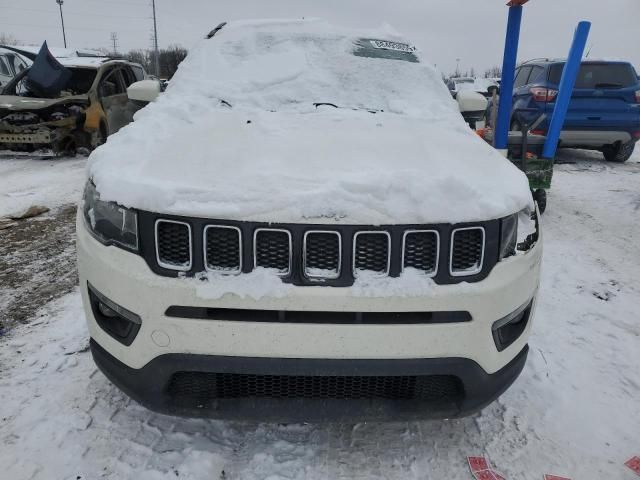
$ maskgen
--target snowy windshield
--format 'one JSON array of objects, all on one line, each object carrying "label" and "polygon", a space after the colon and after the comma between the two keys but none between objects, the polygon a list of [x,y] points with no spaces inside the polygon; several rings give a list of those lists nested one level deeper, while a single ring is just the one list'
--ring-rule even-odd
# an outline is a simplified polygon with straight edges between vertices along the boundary
[{"label": "snowy windshield", "polygon": [[201,43],[180,67],[169,93],[200,93],[212,98],[221,99],[234,106],[246,106],[275,111],[312,109],[315,103],[330,103],[340,107],[369,109],[397,113],[409,113],[433,118],[458,114],[447,91],[434,67],[420,60],[412,45],[391,32],[363,32],[359,35],[333,27],[319,21],[301,21],[299,22],[235,24],[222,29],[212,38]]}]

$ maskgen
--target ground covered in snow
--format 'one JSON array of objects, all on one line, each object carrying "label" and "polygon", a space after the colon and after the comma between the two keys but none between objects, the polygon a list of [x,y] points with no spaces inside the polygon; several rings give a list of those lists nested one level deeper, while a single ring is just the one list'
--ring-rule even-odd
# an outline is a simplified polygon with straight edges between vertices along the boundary
[{"label": "ground covered in snow", "polygon": [[5,158],[0,155],[0,218],[6,216],[18,213],[33,205],[55,206],[76,203],[84,186],[85,171],[87,162],[86,157],[70,158],[36,159],[32,158]]},{"label": "ground covered in snow", "polygon": [[[562,151],[549,200],[549,209],[543,218],[545,253],[543,277],[529,360],[521,377],[498,401],[474,417],[461,420],[376,424],[293,425],[247,424],[173,418],[149,412],[118,391],[96,369],[91,359],[78,292],[73,291],[41,306],[28,322],[4,331],[0,339],[0,477],[13,479],[239,479],[472,479],[464,460],[466,455],[486,455],[507,479],[541,480],[543,473],[553,473],[583,480],[637,478],[622,465],[631,456],[640,454],[638,403],[640,396],[640,321],[638,317],[640,256],[640,153],[625,165],[607,164],[595,153]],[[8,210],[21,198],[6,193],[29,190],[39,183],[26,173],[44,176],[39,167],[47,168],[53,178],[64,178],[63,171],[81,168],[74,163],[31,166],[14,161],[12,174],[3,177],[0,206]],[[72,218],[58,217],[64,203],[82,187],[70,180],[59,185],[66,193],[50,189],[47,204],[55,208],[44,218],[59,218],[59,222],[72,222]],[[72,261],[60,252],[59,257],[72,270]],[[33,258],[21,268],[43,261]],[[8,292],[0,290],[3,303]],[[0,231],[0,241],[8,234]]]}]

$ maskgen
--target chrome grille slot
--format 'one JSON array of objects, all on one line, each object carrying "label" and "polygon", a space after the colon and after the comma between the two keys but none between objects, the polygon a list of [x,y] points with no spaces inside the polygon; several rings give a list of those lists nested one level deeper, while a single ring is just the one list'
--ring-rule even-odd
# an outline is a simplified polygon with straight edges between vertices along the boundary
[{"label": "chrome grille slot", "polygon": [[354,235],[353,257],[353,273],[355,277],[360,272],[371,272],[383,276],[388,275],[390,267],[391,238],[388,232],[370,231],[358,232]]},{"label": "chrome grille slot", "polygon": [[436,276],[439,260],[440,240],[438,231],[432,230],[409,230],[404,233],[403,240],[403,264],[402,269],[409,268],[414,268],[422,271],[431,276]]},{"label": "chrome grille slot", "polygon": [[307,278],[314,279],[335,279],[340,277],[341,269],[342,244],[340,233],[333,231],[308,231],[304,233],[303,248],[303,266],[304,274]]},{"label": "chrome grille slot", "polygon": [[166,269],[180,271],[187,271],[191,269],[192,265],[192,240],[191,227],[188,223],[162,219],[155,222],[155,231],[156,259],[159,266]]},{"label": "chrome grille slot", "polygon": [[255,266],[277,270],[280,275],[287,275],[291,273],[292,251],[292,239],[289,231],[281,229],[272,229],[262,228],[256,230],[254,234],[254,262]]},{"label": "chrome grille slot", "polygon": [[205,268],[210,271],[232,274],[240,273],[242,269],[242,248],[241,231],[236,227],[213,225],[205,226],[204,233],[204,246]]},{"label": "chrome grille slot", "polygon": [[485,237],[485,230],[481,227],[467,227],[453,230],[451,238],[450,269],[451,276],[468,276],[478,274],[482,269],[484,259]]}]

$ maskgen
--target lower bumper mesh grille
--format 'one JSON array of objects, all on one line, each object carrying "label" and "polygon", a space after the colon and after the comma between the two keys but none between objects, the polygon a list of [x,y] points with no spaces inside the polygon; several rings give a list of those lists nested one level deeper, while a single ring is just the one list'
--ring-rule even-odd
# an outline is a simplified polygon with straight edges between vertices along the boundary
[{"label": "lower bumper mesh grille", "polygon": [[169,394],[182,401],[204,403],[217,399],[261,398],[284,399],[302,398],[309,399],[338,399],[342,400],[357,399],[421,400],[430,401],[456,401],[463,396],[463,388],[461,382],[457,377],[448,375],[411,376],[303,376],[186,372],[177,372],[172,376],[168,389]]}]

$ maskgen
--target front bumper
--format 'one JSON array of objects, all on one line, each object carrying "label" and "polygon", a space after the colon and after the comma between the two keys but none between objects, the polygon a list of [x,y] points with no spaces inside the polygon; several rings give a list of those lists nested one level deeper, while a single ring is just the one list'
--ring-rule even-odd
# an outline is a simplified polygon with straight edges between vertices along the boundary
[{"label": "front bumper", "polygon": [[0,144],[50,144],[57,140],[55,137],[55,132],[48,130],[39,130],[28,133],[8,133],[0,132]]},{"label": "front bumper", "polygon": [[[512,384],[523,369],[528,353],[527,345],[505,367],[493,374],[488,374],[475,362],[462,358],[446,358],[399,360],[325,360],[309,359],[245,358],[182,354],[169,354],[158,357],[141,369],[129,368],[110,354],[95,341],[91,340],[92,355],[99,368],[114,384],[139,403],[156,412],[181,416],[278,422],[372,421],[380,420],[407,421],[417,419],[464,417],[480,410],[492,402]],[[358,378],[369,375],[382,376],[454,376],[460,379],[464,392],[460,397],[444,396],[437,400],[426,401],[407,399],[273,398],[221,398],[210,400],[200,397],[192,389],[181,396],[174,395],[170,385],[173,375],[179,372],[217,372],[221,374],[284,376],[350,376]]]},{"label": "front bumper", "polygon": [[[364,297],[354,287],[291,286],[285,295],[265,295],[257,299],[230,294],[212,297],[203,296],[197,280],[162,277],[152,272],[143,258],[116,247],[106,247],[93,238],[79,215],[77,226],[78,265],[81,289],[95,362],[110,379],[132,397],[152,409],[179,415],[274,419],[284,411],[284,417],[309,421],[333,418],[418,418],[463,416],[481,408],[501,394],[517,377],[524,365],[538,287],[542,249],[541,240],[529,253],[499,262],[484,280],[472,284],[438,285],[419,296]],[[368,383],[369,377],[452,376],[461,381],[461,395],[446,395],[438,401],[358,398],[266,398],[262,396],[226,398],[188,395],[181,400],[170,392],[173,375],[181,372],[210,374],[265,375],[272,381],[274,376],[295,376],[306,382],[311,377],[354,377],[354,381]],[[199,308],[315,312],[469,312],[471,320],[457,323],[385,324],[294,323],[263,321],[243,321],[231,318],[179,318],[167,315],[168,308],[179,305]],[[89,284],[105,297],[141,318],[140,328],[130,346],[117,341],[98,325],[93,313],[87,288]],[[492,324],[531,302],[532,306],[528,322],[521,335],[504,350],[499,351],[493,337]],[[196,384],[190,391],[202,391]]]}]

